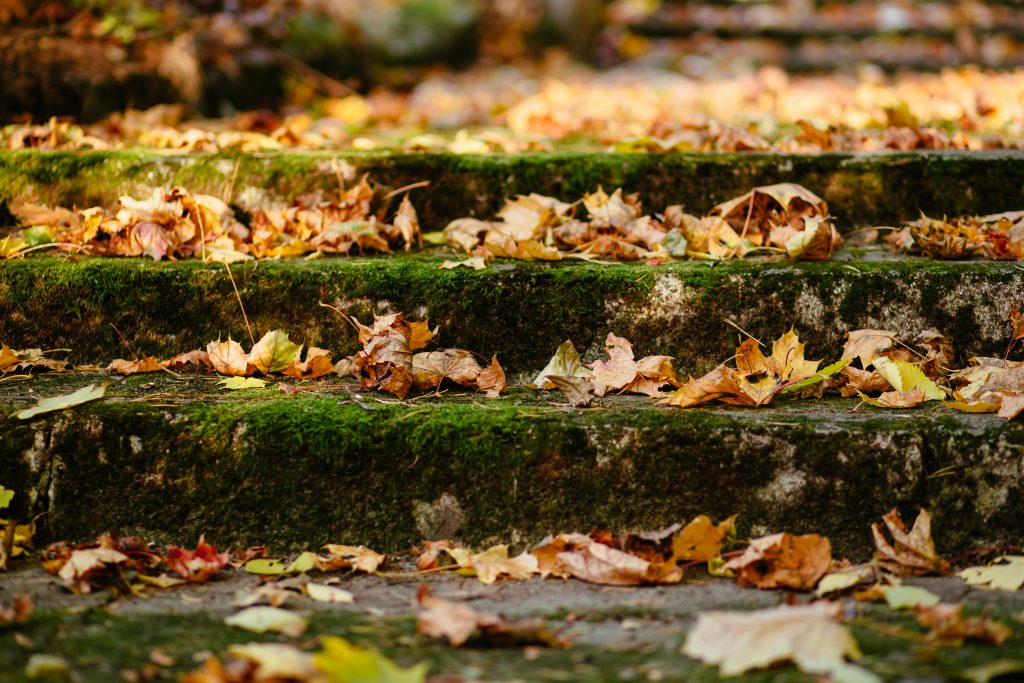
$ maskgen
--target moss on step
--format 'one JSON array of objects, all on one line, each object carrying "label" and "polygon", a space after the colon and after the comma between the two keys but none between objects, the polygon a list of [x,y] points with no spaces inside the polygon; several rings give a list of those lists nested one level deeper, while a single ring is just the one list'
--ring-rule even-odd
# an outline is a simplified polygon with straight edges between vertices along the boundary
[{"label": "moss on step", "polygon": [[437,230],[452,219],[468,215],[491,217],[507,196],[537,191],[572,199],[601,185],[637,191],[653,211],[678,202],[699,213],[756,185],[784,182],[801,183],[826,198],[842,229],[868,224],[889,224],[916,217],[919,210],[934,214],[987,213],[1019,209],[1020,188],[1024,185],[1024,154],[1017,152],[929,152],[862,154],[638,154],[571,152],[484,155],[416,154],[381,152],[299,152],[256,154],[199,154],[187,156],[145,151],[58,152],[0,152],[0,217],[11,202],[22,199],[76,206],[113,203],[122,193],[140,193],[156,186],[181,184],[195,191],[221,195],[232,187],[236,198],[244,188],[256,188],[290,198],[316,187],[333,190],[338,184],[331,160],[345,160],[359,172],[369,172],[377,182],[395,188],[429,178],[431,186],[416,191],[414,199],[424,225]]},{"label": "moss on step", "polygon": [[[1009,340],[1008,314],[1013,305],[1024,306],[1024,272],[1014,264],[983,262],[940,262],[917,259],[792,264],[767,260],[715,264],[687,262],[666,265],[504,262],[482,271],[439,269],[443,254],[429,254],[236,264],[232,271],[256,334],[281,327],[299,342],[350,355],[356,350],[356,336],[340,315],[318,305],[322,301],[367,321],[373,313],[402,312],[414,319],[427,318],[441,329],[437,344],[470,349],[488,358],[495,352],[508,371],[521,377],[541,369],[560,342],[571,338],[589,360],[600,355],[608,331],[630,338],[640,355],[659,353],[675,356],[682,372],[703,372],[730,356],[736,343],[736,330],[727,320],[768,341],[793,326],[808,343],[809,358],[838,358],[846,331],[861,328],[890,329],[908,338],[931,327],[950,337],[962,361],[974,355],[1002,355]],[[198,348],[217,338],[247,339],[246,328],[225,267],[190,261],[174,263],[132,259],[46,257],[0,262],[0,340],[14,347],[69,348],[72,362],[106,362],[126,355],[114,328],[123,333],[137,354],[166,356]]]},{"label": "moss on step", "polygon": [[[146,397],[112,399],[24,422],[6,417],[0,425],[5,437],[0,455],[0,482],[18,491],[18,515],[45,513],[47,536],[81,539],[113,527],[156,537],[192,538],[203,532],[225,543],[268,543],[281,549],[343,541],[397,550],[444,530],[474,542],[531,542],[550,532],[594,528],[653,528],[704,512],[720,518],[739,511],[744,533],[759,534],[781,529],[828,534],[840,554],[863,558],[871,550],[869,524],[892,506],[932,508],[942,550],[965,550],[980,544],[1019,540],[1024,530],[1014,503],[1023,493],[1024,424],[931,407],[911,412],[850,412],[856,400],[784,402],[763,411],[717,408],[674,410],[640,399],[605,399],[604,410],[567,410],[542,403],[558,396],[518,389],[505,399],[422,399],[410,406],[332,393],[283,397],[272,390],[222,398],[187,398],[170,378],[155,380]],[[31,401],[12,392],[5,399],[4,414]],[[40,394],[59,393],[39,384]]]}]

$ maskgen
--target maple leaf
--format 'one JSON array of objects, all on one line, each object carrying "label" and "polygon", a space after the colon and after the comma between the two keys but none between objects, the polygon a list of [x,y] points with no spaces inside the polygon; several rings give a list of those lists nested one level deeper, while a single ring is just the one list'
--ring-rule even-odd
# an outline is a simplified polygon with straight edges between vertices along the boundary
[{"label": "maple leaf", "polygon": [[445,549],[455,547],[450,540],[445,539],[437,541],[424,541],[422,551],[416,550],[412,551],[419,554],[417,561],[417,570],[421,571],[436,568],[438,565],[438,560],[441,554]]},{"label": "maple leaf", "polygon": [[589,214],[594,225],[600,227],[624,227],[628,225],[639,216],[639,206],[635,198],[624,198],[620,187],[609,196],[599,187],[595,193],[583,195],[583,203]]},{"label": "maple leaf", "polygon": [[829,260],[838,240],[835,230],[825,217],[811,216],[804,219],[804,228],[800,231],[796,231],[784,243],[784,248],[788,256],[795,260]]},{"label": "maple leaf", "polygon": [[92,588],[91,581],[102,575],[106,575],[113,566],[127,563],[129,559],[127,555],[111,547],[96,547],[73,550],[55,572],[64,582],[65,587],[77,594],[89,593]]},{"label": "maple leaf", "polygon": [[484,391],[488,398],[497,398],[506,387],[507,383],[504,371],[498,362],[496,353],[490,365],[481,369],[477,377],[477,387],[480,391]]},{"label": "maple leaf", "polygon": [[212,368],[213,364],[207,351],[201,350],[195,350],[185,353],[179,354],[160,364],[164,367],[176,369],[180,369],[192,367],[197,368]]},{"label": "maple leaf", "polygon": [[393,228],[400,235],[404,242],[404,248],[407,253],[415,240],[422,248],[423,242],[418,217],[407,193],[403,199],[393,220]]},{"label": "maple leaf", "polygon": [[546,375],[545,380],[564,394],[572,407],[586,407],[592,405],[594,385],[589,378],[577,376],[564,377],[555,375]]},{"label": "maple leaf", "polygon": [[847,340],[844,346],[842,357],[849,359],[859,359],[863,368],[869,367],[873,361],[886,351],[892,348],[896,335],[892,331],[868,329],[860,329],[847,333]]},{"label": "maple leaf", "polygon": [[928,635],[930,639],[947,641],[952,640],[961,643],[965,640],[975,640],[999,646],[1013,636],[1013,631],[1006,625],[985,617],[963,617],[963,604],[935,604],[914,607],[914,615],[920,624],[931,629]]},{"label": "maple leaf", "polygon": [[911,531],[907,530],[898,512],[895,508],[883,516],[883,521],[892,538],[891,544],[886,538],[879,523],[873,523],[871,527],[876,549],[875,557],[884,568],[900,576],[915,576],[933,573],[946,574],[949,570],[949,563],[939,557],[935,549],[931,531],[931,515],[925,509],[921,509]]},{"label": "maple leaf", "polygon": [[858,394],[863,401],[869,404],[877,407],[890,408],[909,408],[917,406],[927,400],[923,388],[916,387],[906,392],[891,391],[885,392],[876,398],[872,398],[862,393],[858,392]]},{"label": "maple leaf", "polygon": [[924,374],[919,367],[902,360],[893,360],[883,357],[873,359],[872,365],[883,378],[900,394],[905,394],[915,389],[920,389],[924,396],[925,400],[943,400],[946,396],[945,392]]},{"label": "maple leaf", "polygon": [[[386,316],[375,317],[373,327],[366,327],[353,318],[349,320],[356,326],[363,349],[352,358],[358,371],[361,385],[369,389],[380,389],[396,395],[402,400],[413,386],[413,356],[411,346],[414,336],[414,329],[400,313]],[[419,328],[421,338],[430,333],[424,322]]]},{"label": "maple leaf", "polygon": [[846,628],[839,623],[840,606],[826,601],[802,606],[784,606],[747,612],[707,612],[698,614],[695,626],[688,634],[682,650],[685,655],[709,664],[718,665],[720,676],[735,676],[751,670],[766,668],[782,662],[791,661],[804,672],[819,674],[834,671],[844,665],[845,659],[856,659],[861,655],[855,641]]},{"label": "maple leaf", "polygon": [[808,218],[819,219],[819,226],[828,226],[831,241],[831,226],[827,219],[828,215],[827,205],[822,199],[806,188],[793,183],[781,183],[774,185],[755,187],[749,192],[714,207],[709,213],[709,217],[721,217],[735,230],[745,231],[747,235],[756,236],[766,242],[782,247],[792,238],[795,232],[803,232]]},{"label": "maple leaf", "polygon": [[591,371],[583,365],[581,357],[570,340],[566,340],[559,346],[554,355],[529,386],[536,388],[549,389],[556,388],[554,383],[548,379],[548,375],[556,375],[562,377],[579,377],[583,378],[591,376]]},{"label": "maple leaf", "polygon": [[217,383],[225,388],[230,390],[261,389],[265,387],[267,383],[265,380],[253,377],[246,377],[234,376],[222,380]]},{"label": "maple leaf", "polygon": [[515,557],[508,557],[508,545],[497,545],[478,553],[474,553],[464,548],[444,548],[444,552],[450,556],[459,567],[459,573],[474,576],[484,584],[493,584],[498,578],[505,577],[515,580],[523,580],[531,578],[538,570],[537,559],[528,552]]},{"label": "maple leaf", "polygon": [[994,590],[1015,591],[1024,586],[1024,556],[999,556],[987,566],[979,566],[969,567],[956,574],[970,585],[984,587]]},{"label": "maple leaf", "polygon": [[934,220],[923,215],[916,221],[907,222],[909,233],[916,247],[929,257],[945,259],[959,259],[972,254],[980,254],[984,247],[984,240],[979,223],[972,219]]},{"label": "maple leaf", "polygon": [[267,333],[254,345],[247,358],[247,364],[252,366],[262,373],[267,374],[284,370],[295,363],[301,351],[301,347],[291,342],[285,332],[281,330],[274,330]]},{"label": "maple leaf", "polygon": [[356,546],[329,544],[323,547],[327,552],[327,556],[318,556],[315,561],[316,567],[322,571],[331,571],[344,568],[349,568],[371,574],[376,572],[379,567],[386,559],[386,555],[380,554],[364,546]]},{"label": "maple leaf", "polygon": [[201,536],[194,551],[175,546],[168,546],[165,561],[169,568],[191,583],[201,583],[206,581],[226,565],[230,558],[230,553],[218,553],[215,547],[205,541],[205,537]]},{"label": "maple leaf", "polygon": [[657,395],[665,384],[677,384],[678,382],[671,364],[671,356],[649,356],[635,362],[632,346],[628,340],[609,333],[604,344],[609,357],[608,361],[599,360],[591,364],[592,372],[591,377],[594,387],[593,391],[598,396],[604,396],[608,391],[631,392],[653,395]]},{"label": "maple leaf", "polygon": [[337,636],[325,636],[322,640],[322,650],[313,655],[315,667],[326,675],[330,683],[424,683],[429,666],[425,661],[408,668],[401,668],[392,661],[373,649],[356,646]]},{"label": "maple leaf", "polygon": [[249,363],[248,358],[240,344],[234,341],[229,337],[226,342],[217,341],[209,343],[206,350],[207,356],[215,371],[221,374],[236,376],[244,376],[249,374],[248,367]]},{"label": "maple leaf", "polygon": [[607,585],[632,586],[650,584],[672,584],[682,581],[683,572],[672,564],[651,561],[595,541],[589,537],[579,534],[563,534],[546,540],[530,552],[537,558],[538,570],[543,575],[552,575],[560,577],[574,577],[588,582]]},{"label": "maple leaf", "polygon": [[12,370],[29,370],[40,368],[59,371],[65,369],[67,362],[44,357],[46,352],[39,349],[29,349],[15,350],[4,344],[0,344],[0,374],[4,374]]},{"label": "maple leaf", "polygon": [[734,515],[715,525],[707,515],[700,515],[691,520],[672,540],[672,556],[674,560],[697,561],[709,561],[719,556],[724,539],[735,531],[735,521],[738,516]]},{"label": "maple leaf", "polygon": [[331,359],[331,352],[321,348],[309,347],[306,352],[303,360],[298,355],[292,363],[281,371],[285,375],[299,379],[314,379],[334,372],[335,366]]},{"label": "maple leaf", "polygon": [[144,357],[144,358],[132,361],[121,359],[114,360],[107,366],[107,370],[115,372],[119,374],[126,375],[154,372],[161,370],[161,365],[158,359],[154,357]]},{"label": "maple leaf", "polygon": [[815,534],[796,536],[784,532],[753,540],[742,555],[729,561],[724,568],[737,574],[738,581],[741,586],[751,584],[761,589],[788,588],[799,590],[811,590],[832,566],[831,545],[828,539]]},{"label": "maple leaf", "polygon": [[481,368],[474,358],[471,352],[458,349],[447,349],[439,351],[427,352],[415,354],[412,359],[412,374],[414,386],[419,389],[439,388],[442,382],[446,379],[462,386],[476,387]]}]

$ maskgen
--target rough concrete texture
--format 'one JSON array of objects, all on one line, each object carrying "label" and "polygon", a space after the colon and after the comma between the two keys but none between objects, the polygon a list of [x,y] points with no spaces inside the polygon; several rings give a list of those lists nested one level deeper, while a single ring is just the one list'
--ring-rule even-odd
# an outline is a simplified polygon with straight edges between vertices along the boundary
[{"label": "rough concrete texture", "polygon": [[[871,553],[870,524],[895,505],[911,518],[919,506],[935,514],[936,536],[943,551],[962,552],[985,544],[1019,542],[1024,535],[1019,505],[1024,484],[1024,422],[960,413],[936,404],[908,411],[880,410],[850,399],[780,400],[768,408],[669,408],[642,397],[609,397],[587,410],[560,407],[561,394],[516,388],[497,401],[457,392],[439,398],[429,394],[404,403],[342,383],[286,397],[275,386],[225,395],[210,379],[177,380],[160,374],[111,381],[105,400],[27,420],[1,419],[0,482],[18,492],[16,515],[46,514],[40,521],[44,537],[81,539],[112,528],[159,538],[207,533],[227,542],[294,548],[324,542],[366,543],[386,548],[405,548],[425,537],[454,535],[475,543],[507,542],[520,546],[551,532],[658,528],[703,512],[719,519],[739,512],[741,532],[754,535],[784,530],[827,534],[838,552],[860,560]],[[77,375],[3,384],[3,414],[104,377]]]},{"label": "rough concrete texture", "polygon": [[[337,313],[319,305],[324,302],[368,322],[374,314],[400,312],[440,327],[437,346],[466,348],[488,358],[495,353],[510,374],[529,378],[543,367],[561,342],[570,338],[588,361],[601,355],[609,331],[630,339],[638,355],[663,354],[675,357],[680,372],[703,373],[731,356],[740,336],[733,324],[768,342],[793,327],[807,344],[808,357],[831,362],[839,357],[846,332],[861,328],[890,329],[908,343],[929,327],[949,337],[962,364],[972,356],[1002,356],[1010,339],[1009,311],[1015,306],[1024,308],[1024,269],[1015,264],[880,258],[873,252],[845,260],[813,263],[758,260],[725,263],[685,262],[660,265],[509,262],[481,271],[439,269],[446,254],[237,264],[232,268],[245,308],[257,334],[284,328],[295,341],[349,355],[359,348],[353,328]],[[224,266],[197,262],[159,263],[138,259],[38,257],[0,263],[0,340],[15,348],[67,348],[74,363],[106,363],[126,353],[117,336],[119,330],[138,354],[166,357],[201,347],[218,338],[247,339],[246,325]]]},{"label": "rough concrete texture", "polygon": [[[680,648],[698,613],[713,610],[745,610],[773,607],[787,601],[807,602],[811,595],[740,588],[732,581],[712,578],[699,569],[691,569],[684,585],[632,588],[598,586],[573,580],[500,581],[487,587],[472,578],[438,575],[410,577],[343,576],[339,585],[355,595],[354,604],[323,604],[296,593],[285,607],[310,618],[310,629],[299,639],[254,634],[223,625],[222,619],[238,610],[234,602],[257,587],[259,579],[231,570],[207,584],[165,591],[146,591],[147,599],[117,597],[108,589],[81,597],[67,594],[35,564],[24,563],[0,583],[0,604],[19,594],[30,594],[38,609],[30,623],[0,630],[0,676],[6,681],[23,681],[26,658],[34,652],[65,656],[76,679],[83,683],[117,681],[125,670],[137,670],[149,663],[159,680],[169,680],[175,673],[192,669],[206,656],[220,654],[229,644],[259,641],[294,642],[307,649],[316,649],[319,635],[334,635],[377,648],[404,665],[426,660],[438,681],[716,681],[717,670],[680,654]],[[846,602],[847,625],[865,655],[858,663],[888,681],[936,681],[962,679],[997,659],[1021,662],[1024,657],[1023,595],[972,589],[957,578],[924,578],[910,581],[951,602],[963,602],[968,615],[984,613],[1014,628],[1016,635],[1001,647],[972,643],[960,647],[930,643],[910,616],[878,604]],[[512,618],[536,617],[572,644],[568,650],[529,647],[497,648],[475,640],[458,649],[416,633],[414,595],[424,582],[439,597]],[[748,681],[812,681],[816,679],[785,665],[736,679]],[[410,569],[407,560],[385,564],[386,571]],[[153,667],[150,660],[154,650],[162,651],[164,666]],[[314,572],[309,579],[322,582],[326,577]]]}]

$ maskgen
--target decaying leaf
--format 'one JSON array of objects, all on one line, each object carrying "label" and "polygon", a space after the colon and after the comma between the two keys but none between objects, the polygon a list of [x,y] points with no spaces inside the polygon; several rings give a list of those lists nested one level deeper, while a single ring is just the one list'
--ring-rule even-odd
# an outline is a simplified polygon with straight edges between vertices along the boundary
[{"label": "decaying leaf", "polygon": [[572,407],[588,407],[594,399],[594,385],[588,377],[547,375],[545,380],[564,394]]},{"label": "decaying leaf", "polygon": [[525,646],[568,647],[568,642],[561,639],[548,628],[543,619],[535,618],[508,620],[497,614],[475,610],[464,603],[459,603],[432,596],[427,585],[421,585],[417,593],[417,604],[420,610],[417,616],[417,631],[430,637],[444,639],[453,647],[460,647],[472,637],[483,644],[501,646]]},{"label": "decaying leaf", "polygon": [[47,358],[46,354],[51,352],[38,349],[25,349],[19,350],[13,349],[5,344],[0,344],[0,376],[13,370],[22,371],[29,371],[39,369],[60,371],[66,368],[66,361]]},{"label": "decaying leaf", "polygon": [[260,606],[246,608],[235,614],[229,616],[224,619],[225,624],[256,633],[265,633],[270,632],[279,633],[291,637],[297,637],[304,633],[308,625],[308,621],[300,615],[278,607]]},{"label": "decaying leaf", "polygon": [[227,375],[236,376],[243,376],[247,374],[248,362],[248,356],[244,351],[240,344],[229,338],[226,342],[210,342],[206,349],[208,358],[216,372]]},{"label": "decaying leaf", "polygon": [[261,389],[265,387],[267,383],[266,381],[255,377],[250,377],[234,376],[223,379],[217,383],[225,389],[233,390],[256,389]]},{"label": "decaying leaf", "polygon": [[609,333],[605,343],[605,349],[609,357],[607,361],[599,360],[591,364],[592,371],[590,378],[594,387],[593,392],[598,396],[603,396],[609,391],[638,393],[650,395],[658,395],[664,385],[677,385],[678,381],[671,363],[672,358],[667,356],[649,356],[636,361],[633,352],[632,345],[625,339]]},{"label": "decaying leaf", "polygon": [[949,570],[949,563],[939,557],[935,549],[931,531],[931,517],[927,510],[921,509],[911,531],[907,530],[898,512],[895,508],[882,517],[884,524],[892,538],[892,543],[887,539],[880,525],[876,523],[871,524],[876,550],[875,555],[880,564],[889,571],[900,576],[912,576],[928,574],[946,574]]},{"label": "decaying leaf", "polygon": [[930,628],[929,638],[937,640],[962,642],[966,640],[975,640],[999,646],[1013,636],[1013,631],[1006,625],[986,617],[967,617],[963,615],[963,605],[941,603],[933,605],[923,605],[914,608],[914,614],[921,625]]},{"label": "decaying leaf", "polygon": [[73,407],[102,398],[105,393],[105,385],[98,386],[91,384],[70,393],[53,397],[40,399],[34,407],[19,411],[14,415],[19,419],[29,419],[37,415]]},{"label": "decaying leaf", "polygon": [[268,374],[283,371],[293,365],[298,359],[301,347],[291,342],[285,332],[281,330],[274,330],[264,335],[253,347],[247,357],[247,363],[263,374]]},{"label": "decaying leaf", "polygon": [[672,540],[672,556],[675,560],[692,561],[709,561],[718,557],[725,539],[735,531],[736,514],[715,525],[707,515],[700,515],[688,523]]},{"label": "decaying leaf", "polygon": [[684,573],[672,562],[654,562],[594,540],[590,537],[580,534],[562,534],[546,539],[531,551],[537,562],[537,569],[543,576],[572,577],[596,584],[627,586],[651,584],[671,584],[681,582]]},{"label": "decaying leaf", "polygon": [[353,645],[338,636],[325,636],[322,640],[322,650],[313,655],[315,668],[327,676],[327,683],[424,683],[429,666],[425,661],[408,668],[402,668],[376,650]]},{"label": "decaying leaf", "polygon": [[718,665],[721,676],[735,676],[751,670],[766,668],[778,663],[790,661],[807,673],[821,674],[833,671],[842,666],[847,658],[856,659],[861,655],[852,635],[837,621],[842,609],[838,605],[825,601],[803,606],[786,606],[749,612],[710,612],[698,614],[696,625],[688,634],[682,652],[688,656],[706,663]]},{"label": "decaying leaf", "polygon": [[113,361],[107,366],[107,370],[120,374],[125,375],[154,372],[158,371],[162,369],[159,361],[156,357],[144,357],[144,358],[132,361],[121,359],[117,359]]},{"label": "decaying leaf", "polygon": [[230,553],[218,553],[214,546],[206,542],[204,536],[200,536],[196,549],[192,551],[175,546],[169,546],[165,560],[169,568],[191,583],[200,583],[206,581],[228,564]]},{"label": "decaying leaf", "polygon": [[305,585],[305,590],[308,596],[312,599],[319,602],[351,604],[354,600],[354,596],[351,592],[335,586],[318,583],[310,582]]},{"label": "decaying leaf", "polygon": [[464,548],[446,548],[442,549],[458,564],[458,572],[477,577],[483,584],[493,584],[497,579],[505,577],[515,580],[523,580],[528,579],[538,572],[537,559],[528,552],[515,557],[508,557],[508,545],[497,545],[478,553],[474,553]]},{"label": "decaying leaf", "polygon": [[1018,591],[1024,584],[1024,556],[999,556],[987,566],[977,566],[966,568],[956,574],[969,584],[994,590],[1009,591]]},{"label": "decaying leaf", "polygon": [[315,561],[316,567],[322,571],[333,571],[339,569],[351,569],[371,574],[375,572],[386,559],[386,555],[378,553],[364,546],[356,546],[329,544],[323,547],[327,551],[326,555],[317,556]]},{"label": "decaying leaf", "polygon": [[828,539],[815,534],[796,536],[786,533],[780,533],[753,540],[742,555],[729,561],[724,568],[736,573],[740,586],[749,584],[763,589],[788,588],[799,590],[812,590],[829,571],[832,565],[831,545]]},{"label": "decaying leaf", "polygon": [[556,388],[554,383],[548,379],[549,374],[564,377],[575,377],[586,378],[591,375],[591,371],[583,365],[581,357],[570,340],[566,340],[559,346],[554,355],[544,368],[530,384],[532,388],[551,389]]}]

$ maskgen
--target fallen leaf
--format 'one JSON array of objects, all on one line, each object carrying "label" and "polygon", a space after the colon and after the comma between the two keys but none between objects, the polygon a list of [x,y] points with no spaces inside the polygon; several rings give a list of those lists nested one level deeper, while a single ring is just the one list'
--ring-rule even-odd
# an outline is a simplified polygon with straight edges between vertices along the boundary
[{"label": "fallen leaf", "polygon": [[915,387],[909,391],[902,393],[898,391],[892,391],[884,392],[876,398],[870,397],[860,392],[857,392],[861,399],[868,404],[883,408],[909,408],[917,406],[927,400],[924,391],[919,387]]},{"label": "fallen leaf", "polygon": [[965,640],[974,640],[997,645],[1001,645],[1013,636],[1013,631],[1006,625],[986,617],[964,617],[962,604],[951,604],[941,603],[929,606],[918,606],[914,608],[914,616],[922,626],[930,628],[929,638],[937,640],[953,640],[961,643]]},{"label": "fallen leaf", "polygon": [[70,393],[48,398],[40,399],[34,407],[20,411],[15,414],[18,419],[29,419],[40,414],[61,410],[73,407],[102,398],[105,393],[105,385],[98,386],[91,384]]},{"label": "fallen leaf", "polygon": [[364,546],[354,546],[329,544],[324,547],[328,554],[316,557],[316,567],[322,571],[329,571],[346,568],[373,574],[386,559],[386,555],[380,554]]},{"label": "fallen leaf", "polygon": [[761,589],[789,588],[797,590],[812,590],[832,566],[831,545],[828,539],[815,534],[796,536],[786,533],[779,533],[753,540],[742,555],[729,561],[723,569],[735,572],[740,586],[751,584]]},{"label": "fallen leaf", "polygon": [[25,624],[30,618],[33,611],[33,602],[31,598],[28,594],[21,594],[13,597],[9,607],[0,602],[0,624]]},{"label": "fallen leaf", "polygon": [[766,668],[778,663],[791,661],[804,672],[815,674],[827,673],[843,666],[846,658],[857,659],[860,653],[855,641],[846,628],[839,623],[840,606],[827,601],[801,606],[785,606],[748,612],[708,612],[698,614],[695,626],[688,634],[682,650],[685,655],[709,664],[719,665],[720,676],[735,676],[752,670]]},{"label": "fallen leaf", "polygon": [[866,583],[879,581],[879,572],[874,564],[862,564],[837,569],[824,576],[818,583],[815,594],[819,597],[838,592]]},{"label": "fallen leaf", "polygon": [[205,537],[201,536],[194,552],[175,546],[168,546],[165,561],[169,568],[191,583],[200,583],[206,581],[228,564],[230,553],[218,553],[215,547],[205,541]]},{"label": "fallen leaf", "polygon": [[916,366],[905,361],[893,360],[883,357],[878,357],[873,360],[872,365],[878,373],[887,380],[894,390],[904,395],[915,389],[920,389],[923,393],[926,400],[942,400],[946,398],[946,394]]},{"label": "fallen leaf", "polygon": [[476,387],[481,368],[469,351],[458,349],[446,349],[440,351],[424,352],[415,354],[412,359],[412,374],[414,386],[419,389],[439,388],[442,382],[446,379],[462,386]]},{"label": "fallen leaf", "polygon": [[121,359],[114,360],[108,365],[106,369],[119,374],[126,375],[154,372],[161,370],[161,366],[159,360],[154,357],[146,357],[141,359],[132,361]]},{"label": "fallen leaf", "polygon": [[672,563],[667,564],[651,561],[594,541],[588,537],[577,534],[558,536],[547,540],[531,552],[537,559],[538,569],[543,575],[570,576],[589,582],[606,585],[631,586],[650,584],[673,584],[682,581],[683,572]]},{"label": "fallen leaf", "polygon": [[269,683],[283,681],[312,681],[317,673],[313,665],[313,655],[294,646],[282,643],[248,643],[229,645],[226,651],[228,656],[246,661],[254,665],[256,670],[252,672],[251,679],[254,683],[264,682]]},{"label": "fallen leaf", "polygon": [[1024,556],[1001,556],[992,561],[989,565],[969,567],[957,573],[958,576],[971,585],[1002,591],[1018,591],[1024,584]]},{"label": "fallen leaf", "polygon": [[267,333],[254,345],[247,358],[247,364],[256,368],[260,373],[267,374],[283,371],[297,361],[302,347],[291,342],[285,332],[281,330],[274,330]]},{"label": "fallen leaf", "polygon": [[64,581],[64,586],[76,593],[89,593],[92,587],[90,582],[98,575],[105,574],[114,566],[128,562],[128,556],[115,549],[107,547],[97,547],[73,551],[56,574]]},{"label": "fallen leaf", "polygon": [[246,572],[259,575],[277,575],[308,572],[316,566],[317,554],[307,551],[300,554],[295,560],[288,564],[277,560],[265,558],[255,558],[245,563],[244,567]]},{"label": "fallen leaf", "polygon": [[66,660],[60,656],[40,653],[36,653],[29,656],[25,669],[25,676],[30,679],[42,678],[45,679],[66,679],[70,677],[71,670]]},{"label": "fallen leaf", "polygon": [[529,385],[534,388],[549,389],[556,388],[553,382],[548,379],[549,374],[563,377],[581,377],[585,378],[590,376],[591,371],[583,365],[581,357],[570,340],[566,340],[558,348],[545,367]]},{"label": "fallen leaf", "polygon": [[477,377],[477,389],[486,393],[487,398],[497,398],[506,387],[507,382],[504,371],[498,362],[496,353],[489,366],[482,368]]},{"label": "fallen leaf", "polygon": [[265,380],[253,377],[232,376],[224,379],[216,383],[226,389],[232,390],[255,389],[261,389],[265,387],[267,383]]},{"label": "fallen leaf", "polygon": [[476,634],[476,640],[482,644],[507,647],[516,646],[568,647],[568,643],[555,635],[547,627],[543,619],[535,618],[508,620],[497,614],[475,610],[467,605],[433,597],[426,585],[420,585],[416,600],[420,610],[417,615],[417,630],[426,636],[447,640],[452,647],[459,647]]},{"label": "fallen leaf", "polygon": [[315,668],[327,675],[330,683],[424,683],[429,666],[425,661],[408,668],[401,668],[374,649],[360,647],[349,643],[340,637],[326,635],[322,640],[322,650],[313,655]]},{"label": "fallen leaf", "polygon": [[308,596],[312,599],[319,602],[352,604],[354,601],[354,597],[352,593],[339,587],[311,582],[306,584],[305,589]]},{"label": "fallen leaf", "polygon": [[240,345],[229,337],[226,342],[210,342],[206,349],[208,358],[216,372],[223,374],[235,376],[243,376],[247,374],[248,364],[248,357]]},{"label": "fallen leaf", "polygon": [[508,557],[508,545],[497,545],[475,554],[464,548],[444,548],[444,552],[448,554],[458,565],[460,573],[475,576],[484,584],[493,584],[498,578],[505,577],[515,580],[523,580],[528,579],[538,572],[537,559],[528,552],[515,557]]},{"label": "fallen leaf", "polygon": [[923,588],[912,586],[896,585],[898,586],[884,586],[879,589],[889,607],[893,609],[908,609],[920,606],[931,606],[939,604],[940,600],[939,596]]},{"label": "fallen leaf", "polygon": [[589,407],[594,399],[593,391],[594,387],[592,382],[588,377],[547,375],[545,378],[546,382],[563,393],[572,407]]},{"label": "fallen leaf", "polygon": [[883,516],[883,521],[892,538],[892,544],[887,540],[879,524],[873,523],[871,527],[876,549],[875,556],[884,568],[900,576],[910,576],[934,573],[945,574],[949,572],[949,564],[937,555],[931,533],[931,515],[925,510],[921,509],[912,529],[908,532],[896,508]]},{"label": "fallen leaf", "polygon": [[715,525],[707,515],[700,515],[688,523],[672,540],[672,556],[674,560],[693,561],[708,561],[718,557],[723,543],[727,537],[735,531],[736,514]]},{"label": "fallen leaf", "polygon": [[896,335],[892,331],[868,329],[861,329],[847,333],[847,339],[843,351],[843,358],[860,360],[862,368],[867,368],[884,352],[892,348]]},{"label": "fallen leaf", "polygon": [[480,256],[472,256],[460,261],[445,260],[440,267],[443,269],[455,269],[461,267],[470,268],[474,270],[479,270],[486,269],[488,266],[485,258]]},{"label": "fallen leaf", "polygon": [[307,620],[300,615],[281,608],[264,606],[256,606],[247,608],[224,619],[225,624],[256,633],[276,632],[291,637],[297,637],[304,633],[308,625]]}]

